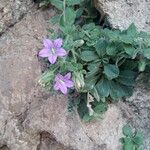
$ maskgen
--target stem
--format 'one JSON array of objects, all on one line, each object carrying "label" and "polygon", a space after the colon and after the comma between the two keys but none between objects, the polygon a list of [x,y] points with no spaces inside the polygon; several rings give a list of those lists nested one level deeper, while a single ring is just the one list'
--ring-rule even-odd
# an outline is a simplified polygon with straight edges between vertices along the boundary
[{"label": "stem", "polygon": [[77,59],[76,58],[74,49],[71,49],[71,50],[73,57],[74,61],[77,62]]},{"label": "stem", "polygon": [[66,0],[64,0],[63,5],[64,3],[64,10],[63,14],[64,18],[64,22],[66,22],[66,17],[65,13],[66,7]]}]

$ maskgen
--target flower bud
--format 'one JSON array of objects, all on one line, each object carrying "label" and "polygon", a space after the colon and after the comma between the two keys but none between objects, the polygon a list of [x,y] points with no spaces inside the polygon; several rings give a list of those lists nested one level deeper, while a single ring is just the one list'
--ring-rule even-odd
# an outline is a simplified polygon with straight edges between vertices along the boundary
[{"label": "flower bud", "polygon": [[85,84],[83,75],[81,71],[79,72],[75,72],[73,75],[73,79],[75,86],[76,89],[79,93],[81,91]]},{"label": "flower bud", "polygon": [[84,44],[84,40],[77,40],[74,42],[74,46],[77,48],[80,47]]},{"label": "flower bud", "polygon": [[48,71],[44,73],[43,73],[38,82],[41,86],[46,87],[50,85],[52,80],[54,77],[54,72],[52,71]]}]

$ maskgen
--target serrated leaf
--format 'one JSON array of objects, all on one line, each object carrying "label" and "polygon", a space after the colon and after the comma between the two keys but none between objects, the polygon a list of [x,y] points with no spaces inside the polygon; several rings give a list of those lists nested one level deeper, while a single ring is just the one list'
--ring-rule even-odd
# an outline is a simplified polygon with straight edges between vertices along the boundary
[{"label": "serrated leaf", "polygon": [[126,44],[132,44],[134,42],[134,38],[131,36],[127,34],[120,34],[119,38],[120,40],[121,41]]},{"label": "serrated leaf", "polygon": [[105,29],[103,30],[105,35],[109,37],[111,41],[117,41],[119,37],[120,31],[118,30],[114,30],[114,31],[107,29]]},{"label": "serrated leaf", "polygon": [[82,60],[87,62],[91,61],[96,60],[98,59],[98,55],[93,51],[84,51],[80,54],[82,55],[80,56]]},{"label": "serrated leaf", "polygon": [[148,49],[144,49],[144,57],[147,57],[145,58],[150,59],[150,48],[146,48]]},{"label": "serrated leaf", "polygon": [[108,45],[106,49],[107,54],[111,56],[112,56],[116,55],[117,51],[116,46],[114,43],[112,43]]},{"label": "serrated leaf", "polygon": [[127,30],[127,34],[133,37],[135,37],[137,33],[137,29],[135,25],[134,24],[133,22],[128,28]]},{"label": "serrated leaf", "polygon": [[59,0],[52,0],[50,1],[52,5],[53,5],[59,10],[63,10],[63,1]]},{"label": "serrated leaf", "polygon": [[125,125],[123,128],[123,134],[126,136],[130,136],[131,137],[133,133],[131,127],[129,125]]},{"label": "serrated leaf", "polygon": [[135,150],[135,146],[132,141],[131,142],[125,143],[123,146],[123,150]]},{"label": "serrated leaf", "polygon": [[66,4],[69,6],[78,5],[80,4],[82,0],[66,0]]},{"label": "serrated leaf", "polygon": [[108,44],[106,41],[107,40],[101,39],[96,43],[95,47],[96,49],[96,51],[100,57],[103,57],[106,53],[106,48]]},{"label": "serrated leaf", "polygon": [[108,64],[104,66],[104,71],[103,72],[108,78],[109,79],[113,79],[118,77],[119,75],[119,69],[116,65]]},{"label": "serrated leaf", "polygon": [[100,101],[100,97],[96,88],[94,87],[91,92],[91,93],[98,102]]},{"label": "serrated leaf", "polygon": [[49,22],[53,24],[53,25],[59,23],[61,15],[60,17],[60,15],[56,15],[52,17],[49,21]]},{"label": "serrated leaf", "polygon": [[108,97],[109,95],[109,91],[110,87],[109,82],[107,79],[102,79],[96,84],[96,88],[98,92],[98,94],[99,94],[101,98]]},{"label": "serrated leaf", "polygon": [[138,131],[133,139],[134,143],[138,145],[138,146],[143,144],[144,138],[144,137],[143,133],[139,132]]},{"label": "serrated leaf", "polygon": [[104,103],[99,103],[94,109],[93,107],[94,112],[98,113],[99,114],[105,112],[107,109],[107,105]]},{"label": "serrated leaf", "polygon": [[60,21],[60,26],[67,27],[71,27],[74,23],[76,16],[76,15],[75,11],[71,8],[69,8],[67,7],[63,15],[61,16]]},{"label": "serrated leaf", "polygon": [[138,50],[136,49],[131,45],[125,45],[124,48],[126,53],[134,59],[138,53]]},{"label": "serrated leaf", "polygon": [[134,80],[135,76],[135,72],[134,72],[130,70],[123,70],[125,71],[121,71],[118,78],[117,77],[117,81],[124,85],[129,86],[133,86],[135,82],[135,78]]},{"label": "serrated leaf", "polygon": [[125,96],[128,96],[129,95],[129,91],[131,92],[131,91],[130,89],[128,92],[128,88],[130,87],[125,86],[125,87],[122,85],[116,82],[112,81],[110,81],[110,97],[113,98],[111,99],[115,101],[120,99],[121,98]]}]

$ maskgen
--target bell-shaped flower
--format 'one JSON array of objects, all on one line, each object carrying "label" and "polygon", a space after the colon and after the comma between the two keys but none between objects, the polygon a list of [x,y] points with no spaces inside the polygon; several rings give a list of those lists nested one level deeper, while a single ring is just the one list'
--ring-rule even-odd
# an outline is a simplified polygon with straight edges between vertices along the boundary
[{"label": "bell-shaped flower", "polygon": [[43,44],[44,44],[44,48],[39,52],[39,56],[42,57],[47,57],[50,63],[53,64],[56,62],[57,58],[58,57],[62,57],[66,55],[67,55],[67,53],[62,47],[62,41],[63,43],[62,39],[59,38],[57,39],[53,41],[52,41],[48,39],[44,39]]},{"label": "bell-shaped flower", "polygon": [[74,84],[71,78],[71,73],[70,72],[68,73],[64,76],[60,75],[62,74],[57,74],[55,78],[55,80],[54,89],[58,91],[59,90],[64,94],[66,95],[68,90],[68,88],[72,88],[74,85]]}]

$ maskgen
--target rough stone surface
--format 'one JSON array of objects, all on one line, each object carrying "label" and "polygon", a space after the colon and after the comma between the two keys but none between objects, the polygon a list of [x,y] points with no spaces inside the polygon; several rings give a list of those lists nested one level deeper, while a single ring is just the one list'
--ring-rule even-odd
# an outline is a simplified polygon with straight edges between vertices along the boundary
[{"label": "rough stone surface", "polygon": [[127,102],[128,109],[129,109],[131,113],[129,114],[132,114],[129,121],[131,122],[132,126],[136,128],[138,130],[142,131],[144,134],[144,141],[143,150],[149,150],[150,148],[150,91],[145,87],[150,87],[150,84],[145,86],[143,84],[139,84],[136,88],[134,93],[133,96],[126,100]]},{"label": "rough stone surface", "polygon": [[0,34],[4,32],[8,27],[12,26],[21,19],[24,15],[29,10],[32,5],[30,4],[32,4],[32,0],[1,0],[0,3]]},{"label": "rough stone surface", "polygon": [[148,0],[95,0],[95,5],[99,11],[103,14],[106,14],[110,23],[114,28],[125,29],[132,23],[135,23],[139,30],[143,30],[149,32],[150,34],[150,1]]},{"label": "rough stone surface", "polygon": [[0,37],[0,149],[21,150],[69,150],[73,149],[80,150],[121,150],[119,139],[122,135],[122,127],[124,123],[120,110],[117,106],[111,104],[108,110],[103,116],[103,119],[88,124],[81,122],[77,114],[72,115],[68,113],[67,106],[67,98],[61,95],[53,96],[42,89],[37,84],[38,79],[41,74],[41,70],[40,63],[37,58],[37,50],[42,47],[41,41],[47,34],[46,30],[48,27],[47,20],[54,14],[53,9],[45,11],[32,11],[23,19],[6,32]]}]

